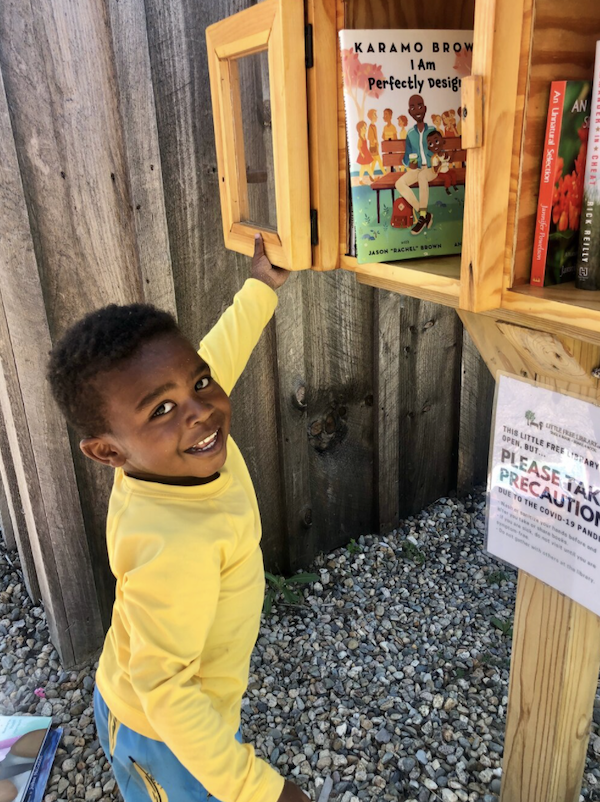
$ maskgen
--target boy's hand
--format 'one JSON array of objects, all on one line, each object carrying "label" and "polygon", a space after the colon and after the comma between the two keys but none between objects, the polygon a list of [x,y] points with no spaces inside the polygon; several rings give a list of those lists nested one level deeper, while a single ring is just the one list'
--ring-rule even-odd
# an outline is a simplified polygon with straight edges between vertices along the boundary
[{"label": "boy's hand", "polygon": [[307,802],[310,798],[295,784],[287,780],[286,779],[284,787],[277,802]]},{"label": "boy's hand", "polygon": [[274,290],[282,286],[289,276],[289,271],[279,267],[272,266],[264,251],[264,245],[262,235],[259,233],[255,235],[255,248],[252,260],[251,273],[252,277],[262,281]]}]

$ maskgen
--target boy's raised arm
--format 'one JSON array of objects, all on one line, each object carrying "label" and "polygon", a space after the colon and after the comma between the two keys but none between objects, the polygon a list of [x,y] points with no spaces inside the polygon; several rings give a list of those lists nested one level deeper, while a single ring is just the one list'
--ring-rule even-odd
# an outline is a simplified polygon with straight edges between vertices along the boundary
[{"label": "boy's raised arm", "polygon": [[285,281],[289,275],[288,271],[272,266],[265,254],[262,237],[258,234],[255,240],[255,251],[252,262],[251,278],[247,280],[242,288],[234,297],[233,303],[224,313],[215,325],[200,343],[199,354],[211,368],[212,375],[226,393],[230,394],[245,366],[265,327],[271,318],[277,305],[277,297],[273,290],[278,289]]}]

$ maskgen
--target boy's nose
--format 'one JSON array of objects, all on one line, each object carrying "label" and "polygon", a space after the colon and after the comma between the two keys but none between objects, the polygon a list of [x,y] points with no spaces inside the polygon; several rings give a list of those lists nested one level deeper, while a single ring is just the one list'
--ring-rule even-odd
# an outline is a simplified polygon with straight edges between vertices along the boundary
[{"label": "boy's nose", "polygon": [[187,412],[187,421],[189,426],[191,427],[200,423],[204,423],[210,416],[213,410],[213,406],[210,404],[197,398],[190,399],[188,411]]}]

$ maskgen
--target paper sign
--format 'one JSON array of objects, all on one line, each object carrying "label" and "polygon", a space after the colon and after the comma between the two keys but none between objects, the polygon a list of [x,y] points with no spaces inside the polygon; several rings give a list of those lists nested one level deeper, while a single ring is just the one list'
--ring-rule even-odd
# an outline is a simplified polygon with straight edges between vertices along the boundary
[{"label": "paper sign", "polygon": [[487,550],[492,554],[531,574],[596,613],[600,615],[600,408],[592,404],[513,377],[501,375],[497,383],[488,486]]}]

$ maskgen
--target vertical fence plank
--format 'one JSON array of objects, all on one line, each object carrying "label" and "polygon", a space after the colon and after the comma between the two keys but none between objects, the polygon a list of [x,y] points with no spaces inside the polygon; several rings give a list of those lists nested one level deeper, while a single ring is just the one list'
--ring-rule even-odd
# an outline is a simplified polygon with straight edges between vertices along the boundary
[{"label": "vertical fence plank", "polygon": [[36,603],[40,600],[41,594],[38,580],[20,493],[4,417],[0,409],[0,477],[5,504],[2,508],[2,524],[4,528],[10,525],[12,532],[12,544],[7,541],[7,548],[17,548],[19,555],[25,583],[30,598]]},{"label": "vertical fence plank", "polygon": [[[7,0],[0,4],[0,56],[43,297],[43,305],[52,343],[84,313],[110,302],[127,303],[143,299],[120,115],[109,22],[105,5],[86,0],[75,4],[62,0],[47,3]],[[85,459],[79,450],[76,436],[71,432],[71,444],[85,524],[104,623],[109,624],[114,582],[106,559],[105,516],[113,473]],[[67,533],[66,537],[78,537],[78,533]],[[44,354],[50,349],[40,344]]]},{"label": "vertical fence plank", "polygon": [[402,380],[399,327],[404,301],[402,297],[396,293],[379,290],[375,291],[375,330],[376,440],[375,482],[377,491],[379,531],[384,532],[389,531],[397,526],[400,516],[400,506],[399,487],[401,467],[400,456],[401,425],[399,403],[399,384]]},{"label": "vertical fence plank", "polygon": [[[13,386],[12,399],[7,391],[2,393],[2,406],[15,464],[22,460],[22,471],[19,482],[22,497],[31,490],[38,495],[34,514],[29,516],[28,529],[44,601],[53,615],[54,641],[66,666],[82,660],[98,647],[102,635],[100,618],[83,520],[66,428],[50,395],[49,387],[44,381],[46,354],[50,348],[50,336],[23,192],[4,88],[0,74],[0,199],[6,228],[1,245],[2,261],[6,267],[0,289],[0,334],[4,377],[8,376]],[[13,419],[13,403],[18,419]]]},{"label": "vertical fence plank", "polygon": [[486,481],[492,407],[495,383],[490,372],[466,329],[463,330],[461,385],[457,490],[461,494],[466,493],[475,486]]},{"label": "vertical fence plank", "polygon": [[128,171],[141,277],[141,290],[146,301],[175,314],[176,308],[162,180],[162,168],[159,147],[154,96],[150,67],[144,0],[109,0],[108,4],[119,93],[119,102],[126,149]]},{"label": "vertical fence plank", "polygon": [[400,444],[399,463],[399,486],[401,515],[411,514],[421,509],[427,504],[455,488],[457,459],[460,362],[462,327],[454,311],[431,303],[406,298],[400,321],[401,379],[399,383]]},{"label": "vertical fence plank", "polygon": [[301,275],[305,286],[304,304],[309,460],[313,525],[303,543],[305,560],[321,550],[327,550],[348,542],[353,537],[371,531],[374,523],[373,484],[373,407],[374,397],[373,374],[373,293],[371,289],[358,284],[353,276],[343,271],[329,273],[310,273]]}]

